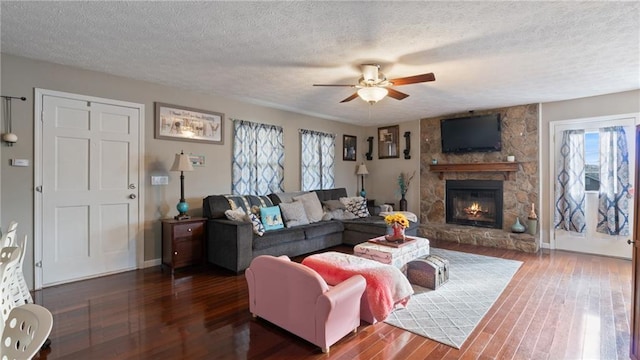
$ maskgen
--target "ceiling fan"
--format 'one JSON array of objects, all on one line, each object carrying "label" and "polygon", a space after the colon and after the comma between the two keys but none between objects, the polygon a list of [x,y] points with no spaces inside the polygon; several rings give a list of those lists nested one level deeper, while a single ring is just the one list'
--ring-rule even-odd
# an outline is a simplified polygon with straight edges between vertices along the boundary
[{"label": "ceiling fan", "polygon": [[382,99],[387,95],[397,100],[401,100],[409,96],[409,95],[391,88],[391,86],[396,86],[435,81],[435,74],[429,73],[388,80],[384,74],[379,71],[381,65],[375,64],[362,64],[362,77],[358,80],[358,84],[354,85],[338,84],[313,84],[313,86],[353,87],[359,89],[353,94],[340,102],[342,103],[347,102],[359,97],[370,104],[374,104]]}]

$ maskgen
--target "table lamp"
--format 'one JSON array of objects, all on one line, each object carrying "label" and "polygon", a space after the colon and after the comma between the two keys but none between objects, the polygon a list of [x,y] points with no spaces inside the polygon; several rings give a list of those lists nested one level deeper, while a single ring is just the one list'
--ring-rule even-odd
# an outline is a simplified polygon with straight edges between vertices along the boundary
[{"label": "table lamp", "polygon": [[364,175],[368,175],[368,171],[365,164],[363,162],[362,164],[358,166],[356,174],[361,176],[361,180],[362,186],[360,194],[360,196],[365,197],[366,197],[366,192],[364,188]]},{"label": "table lamp", "polygon": [[194,170],[191,162],[188,156],[181,151],[181,153],[175,155],[175,159],[173,165],[170,170],[173,171],[180,171],[180,198],[179,202],[176,207],[179,213],[175,218],[177,220],[185,220],[191,218],[187,213],[189,206],[184,197],[184,171],[192,171]]}]

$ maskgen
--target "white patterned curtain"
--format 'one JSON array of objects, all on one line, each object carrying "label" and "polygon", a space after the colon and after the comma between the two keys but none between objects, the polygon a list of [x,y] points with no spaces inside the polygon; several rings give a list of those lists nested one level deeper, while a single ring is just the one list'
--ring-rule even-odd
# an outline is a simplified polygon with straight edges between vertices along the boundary
[{"label": "white patterned curtain", "polygon": [[585,216],[585,195],[584,170],[585,166],[584,155],[584,130],[563,130],[562,140],[556,172],[554,224],[555,229],[565,230],[580,233],[584,233],[586,229]]},{"label": "white patterned curtain", "polygon": [[284,170],[284,150],[283,131],[282,127],[233,119],[234,127],[233,157],[232,164],[232,193],[240,195],[264,195],[276,192],[283,192]]},{"label": "white patterned curtain", "polygon": [[300,129],[301,138],[301,191],[334,188],[335,145],[335,135],[331,134],[308,130]]},{"label": "white patterned curtain", "polygon": [[597,232],[612,235],[629,235],[629,211],[628,202],[630,185],[629,180],[629,158],[625,131],[622,126],[601,128],[599,132],[600,144],[600,181],[598,201],[598,217]]}]

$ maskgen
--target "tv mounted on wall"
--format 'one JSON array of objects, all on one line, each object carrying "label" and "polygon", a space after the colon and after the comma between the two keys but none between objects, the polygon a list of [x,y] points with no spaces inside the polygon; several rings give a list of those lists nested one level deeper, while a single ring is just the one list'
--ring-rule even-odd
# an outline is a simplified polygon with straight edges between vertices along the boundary
[{"label": "tv mounted on wall", "polygon": [[474,116],[461,118],[445,119],[441,120],[441,130],[442,152],[447,153],[486,152],[497,151],[501,151],[501,123],[499,114],[492,114],[490,115]]}]

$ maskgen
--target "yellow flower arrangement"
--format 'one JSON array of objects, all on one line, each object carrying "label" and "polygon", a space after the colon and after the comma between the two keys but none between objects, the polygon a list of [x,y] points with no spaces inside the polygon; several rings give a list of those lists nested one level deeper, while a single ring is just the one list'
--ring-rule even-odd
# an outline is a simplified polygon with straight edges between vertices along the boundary
[{"label": "yellow flower arrangement", "polygon": [[402,226],[403,228],[407,228],[409,226],[409,222],[405,215],[401,213],[394,213],[392,214],[386,215],[384,219],[387,224],[391,226],[395,225],[393,224],[398,224]]}]

